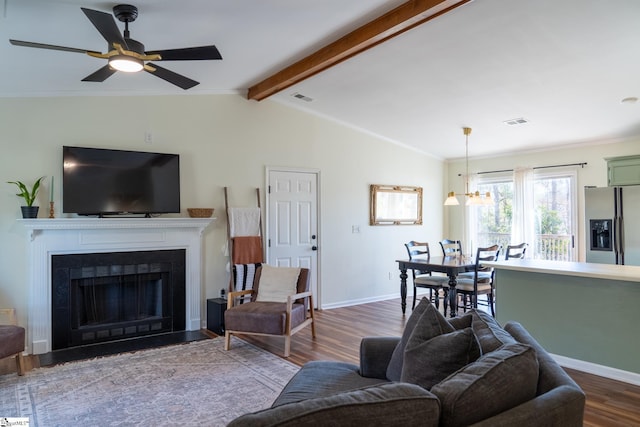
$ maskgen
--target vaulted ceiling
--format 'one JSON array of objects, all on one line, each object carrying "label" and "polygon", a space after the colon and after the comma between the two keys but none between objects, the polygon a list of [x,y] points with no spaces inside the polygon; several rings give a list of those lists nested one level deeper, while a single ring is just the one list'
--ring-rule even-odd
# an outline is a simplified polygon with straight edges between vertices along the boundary
[{"label": "vaulted ceiling", "polygon": [[[0,56],[0,97],[183,94],[187,95],[230,93],[276,101],[320,115],[443,159],[464,157],[464,125],[473,128],[469,146],[470,156],[492,155],[567,145],[624,140],[640,136],[640,85],[640,1],[634,0],[474,0],[456,7],[460,0],[378,0],[305,2],[297,0],[139,0],[133,3],[140,10],[137,20],[129,25],[131,37],[144,43],[148,51],[215,44],[222,55],[222,61],[162,61],[162,66],[201,83],[185,91],[147,73],[126,74],[119,72],[101,83],[80,81],[107,61],[76,53],[14,46],[7,40],[14,39],[105,52],[108,45],[79,7],[111,12],[117,2],[90,0],[3,0],[0,20]],[[283,75],[277,73],[294,65],[294,74],[322,63],[294,84],[262,94],[262,89]],[[450,5],[451,10],[378,44],[378,38],[399,31]],[[351,57],[361,44],[375,46]],[[350,57],[343,61],[331,59],[337,53]],[[279,80],[292,80],[288,74]]]}]

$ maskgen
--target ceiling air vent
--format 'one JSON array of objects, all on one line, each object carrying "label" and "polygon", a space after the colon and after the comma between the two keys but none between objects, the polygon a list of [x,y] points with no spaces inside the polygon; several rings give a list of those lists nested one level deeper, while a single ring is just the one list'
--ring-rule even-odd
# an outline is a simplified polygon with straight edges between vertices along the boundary
[{"label": "ceiling air vent", "polygon": [[295,93],[290,96],[293,96],[295,98],[308,102],[312,102],[314,100],[311,98],[306,96],[299,93]]},{"label": "ceiling air vent", "polygon": [[514,118],[516,119],[512,119],[504,121],[505,124],[510,125],[520,125],[525,124],[529,122],[527,119],[523,118]]}]

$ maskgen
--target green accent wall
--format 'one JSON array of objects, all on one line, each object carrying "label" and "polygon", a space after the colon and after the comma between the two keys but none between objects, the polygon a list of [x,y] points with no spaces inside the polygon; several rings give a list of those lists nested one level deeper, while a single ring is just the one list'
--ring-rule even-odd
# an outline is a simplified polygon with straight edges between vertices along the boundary
[{"label": "green accent wall", "polygon": [[512,320],[520,322],[550,353],[640,374],[640,282],[622,281],[500,269],[496,268],[496,318],[502,324]]}]

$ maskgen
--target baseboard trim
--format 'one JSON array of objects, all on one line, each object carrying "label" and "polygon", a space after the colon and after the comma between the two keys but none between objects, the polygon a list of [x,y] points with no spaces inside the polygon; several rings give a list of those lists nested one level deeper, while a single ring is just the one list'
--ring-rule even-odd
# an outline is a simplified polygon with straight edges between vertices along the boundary
[{"label": "baseboard trim", "polygon": [[[394,299],[398,299],[399,297],[398,293],[393,293],[393,294],[371,297],[361,299],[344,301],[336,303],[324,304],[323,302],[322,309],[328,309],[339,308],[362,304],[389,300]],[[408,309],[410,314],[410,307],[412,303],[413,293],[408,293],[406,299]],[[417,297],[420,297],[424,295],[428,295],[429,290],[424,290],[424,288],[419,288],[418,290]]]},{"label": "baseboard trim", "polygon": [[[354,300],[343,301],[335,303],[325,304],[322,305],[322,309],[330,309],[339,308],[357,305],[387,300],[394,299],[398,299],[398,293],[393,294],[385,295]],[[407,296],[407,300],[409,300],[409,296]]]},{"label": "baseboard trim", "polygon": [[554,354],[551,355],[557,363],[566,368],[572,369],[599,376],[606,378],[640,386],[640,374],[606,366],[567,357]]}]

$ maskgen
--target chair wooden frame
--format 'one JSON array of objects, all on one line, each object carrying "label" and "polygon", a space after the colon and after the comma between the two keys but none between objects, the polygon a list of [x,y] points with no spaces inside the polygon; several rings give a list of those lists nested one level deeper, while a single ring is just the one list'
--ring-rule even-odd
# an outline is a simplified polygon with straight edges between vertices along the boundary
[{"label": "chair wooden frame", "polygon": [[[443,303],[445,313],[447,312],[448,300],[447,296],[449,287],[448,286],[449,278],[446,276],[433,276],[431,272],[416,271],[415,269],[412,269],[413,289],[413,300],[412,309],[415,308],[417,297],[417,287],[420,287],[429,289],[429,298],[438,309],[439,307],[439,292],[442,288],[444,297]],[[430,257],[429,243],[425,242],[409,241],[405,246],[410,260],[418,258],[422,256]],[[434,290],[436,294],[434,300],[433,295]]]},{"label": "chair wooden frame", "polygon": [[473,278],[462,277],[458,277],[456,290],[459,296],[462,296],[463,302],[462,308],[465,312],[468,307],[467,300],[468,295],[471,299],[471,307],[476,309],[478,305],[478,295],[487,295],[487,302],[490,308],[491,313],[495,318],[494,295],[494,269],[482,269],[482,262],[487,261],[497,261],[501,247],[498,244],[493,246],[482,248],[477,248],[476,257],[476,263],[473,274]]},{"label": "chair wooden frame", "polygon": [[[0,316],[2,319],[1,325],[6,325],[18,327],[17,323],[17,319],[15,309],[11,308],[12,309],[0,309]],[[23,349],[16,353],[7,355],[2,359],[7,358],[15,357],[16,364],[17,374],[21,376],[25,374],[25,365],[23,353],[24,351],[24,345]]]},{"label": "chair wooden frame", "polygon": [[[311,291],[306,291],[287,296],[287,302],[282,303],[284,309],[278,313],[284,312],[286,316],[285,319],[285,329],[283,334],[274,334],[270,333],[225,329],[225,350],[231,349],[231,335],[236,334],[266,336],[284,336],[284,358],[289,357],[291,346],[291,336],[298,332],[308,325],[311,325],[312,336],[315,340],[316,335],[313,296]],[[292,328],[292,310],[295,302],[307,299],[309,316],[302,322]],[[252,301],[243,305],[252,304],[261,304],[254,301],[255,297],[256,289],[240,291],[233,291],[228,294],[227,312],[235,306],[236,299],[244,295],[252,295]],[[302,270],[306,270],[304,280],[308,289],[308,269],[301,269],[302,276]],[[256,274],[254,282],[259,280],[259,274]]]},{"label": "chair wooden frame", "polygon": [[508,245],[505,251],[505,260],[514,259],[520,259],[524,258],[528,244],[526,243],[522,243],[517,245]]},{"label": "chair wooden frame", "polygon": [[461,240],[456,240],[444,239],[439,242],[440,246],[442,250],[443,256],[449,256],[462,255],[462,251]]}]

